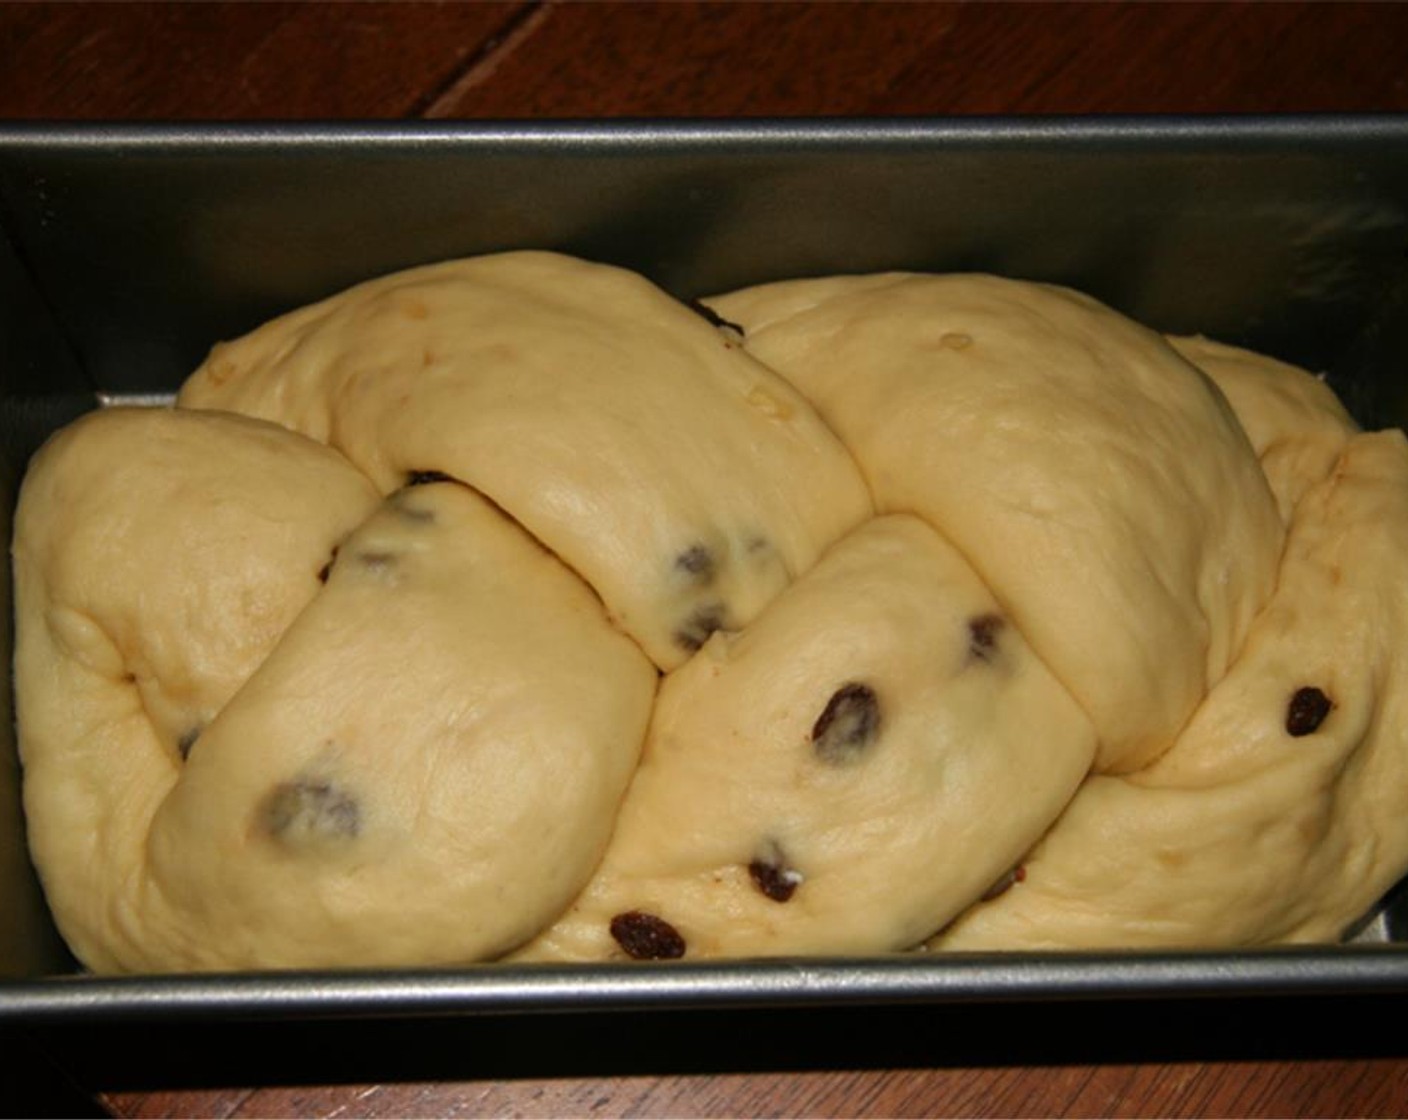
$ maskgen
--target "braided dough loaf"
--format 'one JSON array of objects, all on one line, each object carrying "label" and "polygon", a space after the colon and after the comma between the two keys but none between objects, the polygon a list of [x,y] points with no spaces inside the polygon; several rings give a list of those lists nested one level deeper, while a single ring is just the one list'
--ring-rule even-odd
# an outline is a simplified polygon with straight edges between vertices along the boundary
[{"label": "braided dough loaf", "polygon": [[719,297],[699,314],[627,271],[536,251],[448,262],[372,280],[216,347],[168,410],[106,410],[57,434],[31,464],[16,517],[17,701],[32,849],[60,928],[85,964],[104,971],[820,954],[1040,946],[1242,944],[1337,937],[1408,868],[1408,830],[1399,795],[1408,763],[1408,682],[1394,638],[1408,627],[1408,446],[1397,432],[1362,436],[1327,388],[1306,372],[1204,339],[1164,339],[1076,292],[991,277],[894,274],[785,282]]}]

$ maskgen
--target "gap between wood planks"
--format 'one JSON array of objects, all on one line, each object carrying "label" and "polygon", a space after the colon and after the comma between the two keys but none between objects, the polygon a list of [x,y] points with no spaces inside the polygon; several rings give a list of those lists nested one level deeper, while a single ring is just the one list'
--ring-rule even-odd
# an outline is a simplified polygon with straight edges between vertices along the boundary
[{"label": "gap between wood planks", "polygon": [[549,16],[557,0],[532,0],[507,20],[500,31],[490,37],[443,82],[413,103],[406,115],[426,119],[437,119],[453,116],[469,92],[489,79],[503,61],[532,36],[536,30]]}]

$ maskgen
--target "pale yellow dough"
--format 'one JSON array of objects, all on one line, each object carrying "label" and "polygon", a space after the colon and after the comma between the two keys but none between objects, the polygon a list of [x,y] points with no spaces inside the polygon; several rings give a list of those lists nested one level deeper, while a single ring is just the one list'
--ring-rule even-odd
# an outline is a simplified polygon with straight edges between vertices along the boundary
[{"label": "pale yellow dough", "polygon": [[[1203,704],[1173,749],[1148,770],[1126,777],[1093,777],[1025,865],[1026,879],[995,900],[975,907],[932,945],[938,949],[1235,946],[1336,939],[1398,879],[1408,858],[1408,818],[1402,799],[1408,784],[1408,654],[1401,639],[1408,624],[1408,445],[1401,432],[1354,436],[1330,476],[1308,491],[1296,508],[1277,595],[1253,628],[1244,652]],[[1302,688],[1318,688],[1333,705],[1318,726],[1297,736],[1288,732],[1289,701]]]},{"label": "pale yellow dough", "polygon": [[440,470],[488,495],[592,585],[616,620],[665,669],[679,664],[714,630],[747,623],[791,578],[810,567],[824,548],[871,513],[870,499],[850,456],[797,392],[699,315],[631,272],[548,253],[519,252],[444,263],[383,277],[275,320],[241,339],[217,347],[181,390],[183,406],[230,409],[277,421],[340,449],[386,491],[402,484],[409,472]]},{"label": "pale yellow dough", "polygon": [[628,955],[611,931],[613,918],[638,912],[669,923],[690,957],[875,953],[912,948],[1002,877],[1059,814],[1090,765],[1096,742],[1090,721],[1030,651],[965,561],[916,517],[892,516],[872,521],[843,540],[738,635],[718,635],[662,684],[646,748],[600,872],[567,915],[523,954],[526,959],[611,959]]},{"label": "pale yellow dough", "polygon": [[[166,411],[97,413],[59,435],[33,462],[17,513],[18,645],[16,670],[32,849],[59,926],[80,958],[99,971],[424,964],[474,961],[506,952],[548,924],[580,889],[599,857],[643,739],[657,675],[638,648],[610,626],[589,588],[481,497],[451,482],[410,489],[381,503],[366,480],[331,451],[280,428],[232,415]],[[318,574],[339,546],[324,588]]]},{"label": "pale yellow dough", "polygon": [[1179,353],[1209,376],[1227,397],[1260,460],[1284,522],[1289,524],[1295,505],[1309,488],[1326,478],[1350,437],[1359,430],[1332,390],[1321,380],[1304,370],[1267,356],[1199,336],[1173,337],[1168,340]]},{"label": "pale yellow dough", "polygon": [[977,570],[1033,648],[1090,714],[1100,735],[1099,770],[1133,770],[1163,753],[1237,653],[1252,620],[1271,594],[1284,534],[1275,503],[1247,439],[1221,394],[1156,335],[1079,293],[993,277],[895,274],[785,282],[708,300],[722,316],[744,327],[747,349],[806,393],[856,456],[881,510],[917,512],[955,543]]}]

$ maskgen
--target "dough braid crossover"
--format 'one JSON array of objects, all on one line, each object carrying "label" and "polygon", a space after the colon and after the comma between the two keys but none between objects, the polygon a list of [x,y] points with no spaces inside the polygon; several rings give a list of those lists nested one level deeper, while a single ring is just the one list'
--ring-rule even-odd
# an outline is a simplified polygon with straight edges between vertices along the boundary
[{"label": "dough braid crossover", "polygon": [[372,280],[216,346],[168,409],[102,409],[55,435],[31,463],[15,519],[16,693],[31,849],[61,932],[94,971],[410,966],[1112,946],[1236,946],[1339,938],[1408,868],[1408,445],[1400,432],[1361,434],[1327,387],[1305,371],[1202,338],[1164,338],[1072,290],[987,276],[892,274],[785,281],[685,305],[630,271],[543,252],[514,252],[426,266]]}]

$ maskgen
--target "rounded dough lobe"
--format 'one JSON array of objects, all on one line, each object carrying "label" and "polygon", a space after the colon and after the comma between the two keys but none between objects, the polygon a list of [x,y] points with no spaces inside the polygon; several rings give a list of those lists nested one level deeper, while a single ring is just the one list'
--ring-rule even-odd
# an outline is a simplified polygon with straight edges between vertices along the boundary
[{"label": "rounded dough lobe", "polygon": [[1092,777],[1026,865],[1025,881],[995,900],[975,907],[933,944],[940,949],[1245,946],[1338,939],[1395,881],[1408,861],[1408,816],[1402,812],[1402,792],[1408,782],[1408,654],[1401,646],[1408,613],[1408,441],[1397,431],[1354,437],[1329,478],[1312,488],[1296,508],[1277,594],[1250,633],[1245,650],[1170,751],[1149,769],[1134,775]]},{"label": "rounded dough lobe", "polygon": [[16,559],[27,581],[25,607],[37,615],[30,636],[49,628],[48,641],[61,651],[92,661],[103,657],[99,647],[83,648],[85,628],[95,621],[123,658],[145,708],[171,744],[208,721],[244,681],[319,587],[319,571],[338,542],[374,509],[380,498],[367,479],[330,450],[266,423],[240,417],[150,409],[111,409],[88,414],[52,438],[31,463],[17,512]]},{"label": "rounded dough lobe", "polygon": [[112,409],[88,414],[52,437],[32,461],[19,495],[13,547],[16,594],[16,703],[31,847],[52,911],[71,948],[91,967],[110,971],[145,938],[144,920],[125,891],[140,874],[146,832],[156,807],[181,775],[183,754],[264,659],[281,635],[320,589],[318,573],[340,540],[375,508],[380,498],[367,479],[331,450],[265,422],[235,416],[154,409]]},{"label": "rounded dough lobe", "polygon": [[1187,360],[1204,372],[1226,396],[1258,456],[1276,501],[1283,523],[1289,524],[1296,503],[1311,487],[1327,477],[1350,437],[1360,430],[1327,384],[1304,370],[1258,353],[1199,337],[1169,337],[1168,342]]},{"label": "rounded dough lobe", "polygon": [[1247,439],[1221,395],[1157,336],[1088,298],[1063,289],[984,276],[891,275],[786,282],[709,300],[720,315],[743,326],[749,350],[793,382],[812,400],[857,457],[881,510],[917,512],[946,535],[971,562],[1035,650],[1090,714],[1100,735],[1099,769],[1120,772],[1145,764],[1169,746],[1211,684],[1221,677],[1272,587],[1283,537],[1274,502]]},{"label": "rounded dough lobe", "polygon": [[840,542],[739,635],[718,635],[662,684],[644,754],[601,869],[567,915],[523,953],[527,960],[875,953],[912,948],[1000,878],[1050,824],[1086,773],[1096,745],[1089,719],[1033,655],[964,561],[919,519],[895,516],[873,520]]},{"label": "rounded dough lobe", "polygon": [[677,665],[715,630],[739,628],[828,545],[871,513],[870,498],[850,456],[795,390],[741,350],[734,337],[631,272],[548,253],[521,252],[443,263],[381,278],[275,320],[239,340],[218,346],[182,389],[181,405],[236,410],[276,421],[337,447],[389,492],[415,472],[443,472],[487,494],[591,584],[617,621],[662,668]]},{"label": "rounded dough lobe", "polygon": [[589,589],[490,504],[464,487],[447,483],[413,488],[394,497],[340,549],[325,592],[302,615],[254,677],[209,728],[181,783],[154,822],[151,844],[153,875],[173,903],[201,917],[202,937],[176,948],[190,964],[381,965],[467,962],[499,956],[548,925],[581,889],[602,854],[616,809],[639,755],[655,686],[656,673],[635,645],[608,625]]},{"label": "rounded dough lobe", "polygon": [[[65,934],[84,961],[100,971],[375,966],[464,962],[502,954],[549,923],[581,888],[598,860],[643,739],[656,673],[635,645],[609,625],[589,588],[484,499],[455,484],[415,487],[389,498],[345,540],[341,524],[296,564],[305,601],[182,756],[147,715],[130,669],[142,655],[118,624],[126,618],[141,643],[168,646],[199,667],[211,653],[174,622],[216,577],[224,557],[201,551],[176,580],[123,582],[147,590],[113,606],[104,587],[76,610],[68,586],[54,587],[43,556],[76,553],[74,536],[53,541],[37,521],[73,459],[56,455],[37,465],[26,486],[18,548],[28,609],[19,668],[26,720],[26,789],[36,857]],[[112,513],[101,553],[78,568],[101,572],[106,556],[135,556],[157,520],[199,540],[205,520],[246,485],[213,467],[193,498],[152,501],[166,468],[138,463],[104,499]],[[273,426],[222,415],[178,412],[164,418],[179,427],[207,429],[184,456],[198,462],[217,426],[266,430],[282,445],[336,461],[336,454]],[[262,502],[307,493],[297,526],[323,524],[328,515],[302,472],[290,471],[282,486],[261,489],[245,503],[254,554]],[[272,590],[257,571],[231,586],[234,602],[261,602]],[[360,496],[357,520],[377,498],[345,463]],[[119,472],[91,458],[79,461],[94,478]],[[340,541],[324,587],[317,574]],[[122,456],[143,458],[124,442]]]}]

